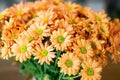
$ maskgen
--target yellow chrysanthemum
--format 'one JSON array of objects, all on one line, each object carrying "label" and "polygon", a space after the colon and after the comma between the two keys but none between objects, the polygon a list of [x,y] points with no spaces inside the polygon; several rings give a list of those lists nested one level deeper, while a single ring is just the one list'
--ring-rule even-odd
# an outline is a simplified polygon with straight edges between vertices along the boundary
[{"label": "yellow chrysanthemum", "polygon": [[86,40],[82,39],[77,39],[77,44],[74,44],[73,49],[76,54],[81,58],[79,59],[85,60],[93,56],[94,54],[93,55],[93,50],[92,50],[90,42]]},{"label": "yellow chrysanthemum", "polygon": [[11,50],[13,53],[15,57],[16,61],[20,61],[21,62],[25,61],[31,57],[31,53],[30,50],[31,52],[31,47],[33,43],[29,43],[29,40],[26,39],[21,37],[18,37],[18,39],[15,39],[16,44],[15,42],[13,45],[12,47],[11,45]]},{"label": "yellow chrysanthemum", "polygon": [[81,62],[79,58],[73,53],[69,52],[68,52],[66,53],[65,53],[59,58],[58,65],[61,69],[61,72],[65,73],[63,74],[68,74],[69,76],[74,75],[76,75],[78,72],[80,68],[80,62]]},{"label": "yellow chrysanthemum", "polygon": [[51,39],[50,39],[53,46],[56,47],[57,50],[63,50],[67,49],[67,48],[71,43],[71,38],[70,40],[71,36],[72,35],[69,35],[67,31],[66,33],[64,29],[58,29],[58,30],[53,32],[51,36]]},{"label": "yellow chrysanthemum", "polygon": [[80,73],[82,75],[81,80],[100,80],[101,79],[101,75],[100,75],[102,70],[102,66],[97,62],[96,61],[91,59],[88,59],[82,63],[82,66],[83,68]]},{"label": "yellow chrysanthemum", "polygon": [[47,42],[44,46],[43,43],[37,43],[35,47],[34,48],[33,50],[32,48],[32,54],[36,57],[33,59],[38,59],[38,63],[42,64],[45,63],[49,64],[50,66],[50,62],[54,62],[53,61],[52,59],[56,57],[55,54],[56,53],[51,51],[53,51],[53,47],[49,45],[48,44]]}]

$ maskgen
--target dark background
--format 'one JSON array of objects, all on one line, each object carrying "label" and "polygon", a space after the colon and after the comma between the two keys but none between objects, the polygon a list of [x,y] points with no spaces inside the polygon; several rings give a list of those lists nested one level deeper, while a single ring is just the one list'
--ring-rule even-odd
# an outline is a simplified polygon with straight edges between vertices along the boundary
[{"label": "dark background", "polygon": [[[88,6],[92,8],[94,11],[98,11],[102,9],[106,10],[106,11],[110,17],[115,18],[120,18],[120,0],[72,0],[70,1],[78,3],[84,6]],[[12,62],[3,60],[0,60],[0,80],[24,80],[24,76],[19,73],[18,66],[14,65],[13,64]],[[110,61],[109,64],[103,69],[102,76],[102,80],[120,80],[120,63],[116,64],[112,64]],[[0,12],[6,8],[13,5],[13,4],[18,3],[22,0],[0,0]],[[26,1],[35,1],[33,0],[23,0]],[[67,1],[69,0],[65,0]]]}]

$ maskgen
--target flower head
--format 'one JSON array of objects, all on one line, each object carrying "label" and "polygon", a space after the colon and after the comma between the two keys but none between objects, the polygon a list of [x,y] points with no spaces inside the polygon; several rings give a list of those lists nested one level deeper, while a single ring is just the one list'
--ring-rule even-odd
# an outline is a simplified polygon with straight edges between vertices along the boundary
[{"label": "flower head", "polygon": [[13,56],[13,55],[10,48],[10,43],[8,42],[4,42],[4,45],[1,49],[1,58],[4,59],[8,59],[8,58]]},{"label": "flower head", "polygon": [[58,29],[58,30],[53,32],[50,40],[51,40],[52,45],[56,47],[57,50],[63,50],[67,49],[67,48],[71,43],[71,39],[70,41],[71,35],[69,35],[67,31],[66,33],[64,29]]},{"label": "flower head", "polygon": [[30,26],[27,31],[30,35],[31,37],[36,38],[41,38],[39,39],[43,40],[43,36],[48,36],[49,34],[49,29],[46,29],[47,25],[48,24],[44,24],[41,22],[42,23],[36,22]]},{"label": "flower head", "polygon": [[45,63],[49,64],[50,66],[50,62],[54,62],[53,61],[52,59],[56,57],[55,54],[56,53],[51,51],[53,51],[53,47],[51,46],[47,43],[46,42],[44,46],[42,43],[37,43],[35,47],[34,48],[33,50],[32,48],[32,53],[35,57],[35,59],[38,59],[38,63],[42,64]]},{"label": "flower head", "polygon": [[30,53],[31,47],[33,43],[28,43],[30,42],[26,39],[21,37],[19,37],[16,39],[15,40],[16,43],[13,44],[11,48],[11,50],[13,53],[15,57],[16,61],[20,61],[21,62],[25,61],[31,57],[31,51]]},{"label": "flower head", "polygon": [[97,62],[95,60],[89,59],[85,61],[83,61],[82,66],[83,68],[80,73],[82,76],[81,80],[100,80],[101,79],[101,75],[100,74],[102,70],[102,66]]},{"label": "flower head", "polygon": [[38,17],[41,22],[46,23],[53,24],[53,20],[57,17],[57,13],[56,15],[55,12],[51,9],[46,10],[48,11],[41,11],[37,13]]},{"label": "flower head", "polygon": [[61,72],[65,73],[63,74],[68,74],[69,76],[74,75],[76,75],[78,72],[80,68],[80,62],[81,62],[79,58],[73,53],[69,52],[65,53],[62,53],[64,54],[60,57],[59,58],[58,65],[61,69]]},{"label": "flower head", "polygon": [[93,50],[92,50],[90,42],[86,40],[82,39],[78,39],[77,42],[77,44],[74,44],[73,49],[76,54],[83,60],[85,60],[93,56],[94,54],[93,55]]},{"label": "flower head", "polygon": [[100,12],[96,13],[96,18],[95,16],[96,21],[100,22],[99,21],[105,22],[109,22],[110,18],[106,16],[108,15],[104,12],[106,11],[101,10],[103,11],[98,11]]}]

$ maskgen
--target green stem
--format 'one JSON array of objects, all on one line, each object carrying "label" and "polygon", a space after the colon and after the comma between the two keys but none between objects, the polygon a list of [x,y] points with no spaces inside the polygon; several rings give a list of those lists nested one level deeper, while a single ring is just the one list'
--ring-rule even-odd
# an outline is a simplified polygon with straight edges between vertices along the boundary
[{"label": "green stem", "polygon": [[55,62],[55,68],[57,65],[59,55],[60,57],[61,52],[59,49],[57,52],[57,54]]},{"label": "green stem", "polygon": [[42,74],[40,66],[42,65],[36,64],[32,59],[31,61],[36,68],[39,72],[41,74]]},{"label": "green stem", "polygon": [[44,74],[46,74],[46,64],[45,63],[43,64],[44,68]]},{"label": "green stem", "polygon": [[[29,63],[35,67],[40,75],[41,76],[39,76],[33,75],[36,77],[37,77],[38,80],[41,80],[42,77],[43,75],[42,69],[41,65],[37,64],[34,60],[30,59],[32,60],[28,60]],[[40,79],[39,77],[40,77],[41,77]]]},{"label": "green stem", "polygon": [[77,75],[72,77],[66,76],[68,77],[63,76],[63,80],[64,79],[70,80],[68,79],[72,78],[74,79],[80,77],[82,75]]},{"label": "green stem", "polygon": [[61,73],[58,79],[58,80],[62,80],[62,78],[64,74],[62,73]]}]

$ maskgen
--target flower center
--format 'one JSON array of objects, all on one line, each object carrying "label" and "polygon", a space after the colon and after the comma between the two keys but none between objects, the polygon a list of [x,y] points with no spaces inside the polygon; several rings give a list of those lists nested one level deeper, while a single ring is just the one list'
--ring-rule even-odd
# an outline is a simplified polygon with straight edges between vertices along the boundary
[{"label": "flower center", "polygon": [[86,30],[87,28],[87,32],[88,31],[92,30],[92,27],[91,26],[87,26]]},{"label": "flower center", "polygon": [[65,39],[63,38],[65,37],[60,36],[59,35],[58,40],[59,43],[63,43]]},{"label": "flower center", "polygon": [[103,28],[100,28],[100,32],[105,32]]},{"label": "flower center", "polygon": [[80,49],[81,53],[83,54],[87,53],[87,49],[83,47],[81,48]]},{"label": "flower center", "polygon": [[22,10],[19,10],[17,13],[17,15],[21,15],[22,14]]},{"label": "flower center", "polygon": [[0,18],[3,18],[5,16],[2,14],[0,14]]},{"label": "flower center", "polygon": [[17,37],[17,35],[13,34],[12,37],[12,39],[16,39]]},{"label": "flower center", "polygon": [[100,17],[96,17],[97,22],[98,21],[101,21],[101,18]]},{"label": "flower center", "polygon": [[46,50],[42,50],[41,52],[42,56],[47,56],[48,55],[48,51]]},{"label": "flower center", "polygon": [[30,38],[28,38],[29,43],[33,41],[35,39],[32,37]]},{"label": "flower center", "polygon": [[75,20],[71,20],[71,24],[76,24]]},{"label": "flower center", "polygon": [[72,9],[72,7],[70,6],[66,8],[68,9],[66,10],[71,11]]},{"label": "flower center", "polygon": [[26,52],[27,51],[27,47],[25,46],[21,46],[20,51],[22,53]]},{"label": "flower center", "polygon": [[71,67],[73,64],[74,63],[70,60],[67,60],[66,65],[67,67]]},{"label": "flower center", "polygon": [[87,70],[87,75],[92,76],[94,74],[94,70],[90,68],[88,69]]},{"label": "flower center", "polygon": [[40,35],[43,33],[43,30],[41,29],[37,29],[36,32],[39,36]]},{"label": "flower center", "polygon": [[91,48],[96,49],[96,46],[93,42],[91,45]]}]

